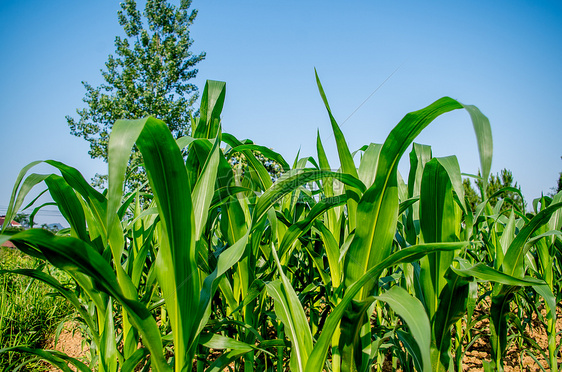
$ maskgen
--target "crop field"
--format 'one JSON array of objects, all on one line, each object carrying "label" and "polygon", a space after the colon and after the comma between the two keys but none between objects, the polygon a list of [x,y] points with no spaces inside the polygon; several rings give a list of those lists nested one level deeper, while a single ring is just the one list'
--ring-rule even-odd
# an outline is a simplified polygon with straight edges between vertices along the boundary
[{"label": "crop field", "polygon": [[[6,221],[20,211],[29,192],[44,186],[71,227],[55,234],[38,228],[0,236],[0,244],[8,241],[41,264],[26,270],[2,267],[2,275],[26,276],[49,287],[63,302],[72,307],[88,349],[86,358],[75,358],[58,351],[18,344],[0,345],[0,355],[31,355],[65,371],[192,371],[283,371],[306,372],[390,371],[543,370],[558,371],[560,348],[561,255],[562,193],[533,200],[532,212],[519,209],[506,193],[521,193],[517,188],[502,189],[490,196],[485,191],[491,167],[493,147],[490,122],[478,108],[444,96],[421,110],[406,114],[382,144],[368,143],[360,149],[349,149],[344,135],[330,111],[328,100],[317,76],[318,88],[330,119],[339,158],[338,166],[330,164],[318,134],[316,156],[288,159],[266,146],[222,132],[220,116],[226,96],[226,83],[208,80],[201,100],[200,115],[192,125],[192,135],[175,139],[165,123],[153,117],[115,122],[109,142],[108,187],[102,193],[91,186],[78,170],[53,160],[44,161],[54,169],[52,174],[33,174],[34,162],[23,168],[15,184]],[[419,133],[437,118],[457,109],[468,112],[464,123],[474,127],[480,163],[481,200],[473,209],[465,197],[462,174],[456,156],[432,157],[431,147],[414,142]],[[134,190],[125,187],[132,146],[140,150],[149,182]],[[27,362],[13,357],[4,370],[22,369]],[[409,157],[409,174],[399,174],[398,164],[405,155]]]}]

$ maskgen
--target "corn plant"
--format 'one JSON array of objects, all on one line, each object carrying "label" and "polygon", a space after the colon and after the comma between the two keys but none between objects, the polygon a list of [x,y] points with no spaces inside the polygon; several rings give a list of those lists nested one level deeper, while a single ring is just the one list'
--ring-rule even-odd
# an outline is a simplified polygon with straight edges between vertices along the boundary
[{"label": "corn plant", "polygon": [[[221,114],[227,92],[224,82],[208,81],[201,99],[200,117],[192,122],[192,135],[175,140],[163,122],[154,118],[116,121],[109,140],[108,189],[101,193],[90,186],[77,170],[59,162],[46,160],[58,173],[41,175],[29,172],[39,161],[24,167],[16,181],[6,220],[17,213],[32,188],[44,185],[71,228],[59,235],[34,228],[14,235],[0,234],[0,243],[10,239],[21,251],[49,262],[68,273],[77,285],[74,292],[40,269],[18,272],[47,283],[74,306],[85,329],[91,352],[89,363],[53,351],[19,348],[38,356],[67,371],[69,362],[81,371],[131,371],[137,368],[158,371],[221,371],[225,369],[283,371],[367,371],[390,362],[404,370],[443,371],[462,367],[463,342],[471,338],[470,328],[462,329],[462,320],[470,325],[476,304],[478,282],[491,286],[493,368],[501,371],[507,343],[509,304],[530,287],[546,302],[551,370],[556,370],[556,300],[560,294],[560,265],[552,257],[559,255],[561,195],[538,202],[535,216],[490,206],[486,194],[474,213],[466,206],[459,163],[454,156],[433,159],[430,146],[413,143],[418,134],[440,115],[459,109],[467,110],[475,130],[484,187],[493,160],[490,122],[476,107],[445,97],[404,117],[381,144],[368,144],[352,153],[331,110],[317,75],[318,90],[328,113],[338,153],[340,169],[332,170],[319,134],[316,139],[317,157],[296,157],[291,165],[276,151],[222,131]],[[129,158],[134,145],[141,152],[148,183],[137,190],[126,189]],[[412,144],[407,184],[398,171],[398,162]],[[282,175],[270,174],[264,162],[274,162],[283,169]]]}]

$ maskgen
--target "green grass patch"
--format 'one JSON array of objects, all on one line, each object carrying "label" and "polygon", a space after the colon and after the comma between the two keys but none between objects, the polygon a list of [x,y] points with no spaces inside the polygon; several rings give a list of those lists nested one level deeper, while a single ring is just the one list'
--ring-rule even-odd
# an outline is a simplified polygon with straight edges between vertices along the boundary
[{"label": "green grass patch", "polygon": [[[58,325],[73,314],[73,308],[65,299],[52,293],[52,289],[43,283],[18,274],[6,273],[0,275],[0,349],[15,346],[24,346],[32,348],[43,348],[48,340],[53,336]],[[25,255],[17,250],[10,248],[0,247],[0,270],[33,269],[40,268],[42,264],[40,260]],[[20,371],[45,371],[49,368],[44,362],[36,360],[34,356],[12,352],[0,353],[0,371],[11,371],[19,365],[27,363]],[[44,267],[43,271],[49,272],[60,281],[70,283],[67,275],[49,265]]]}]

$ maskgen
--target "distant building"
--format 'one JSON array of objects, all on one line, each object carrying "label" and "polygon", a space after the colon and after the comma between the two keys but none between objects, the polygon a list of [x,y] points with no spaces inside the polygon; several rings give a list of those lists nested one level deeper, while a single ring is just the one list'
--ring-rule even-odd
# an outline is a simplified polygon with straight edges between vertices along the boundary
[{"label": "distant building", "polygon": [[[21,224],[15,221],[11,221],[6,227],[12,227],[21,228],[22,226]],[[0,226],[4,226],[3,225],[5,221],[5,215],[1,215],[3,216],[0,216]]]},{"label": "distant building", "polygon": [[[15,221],[12,221],[5,227],[20,228],[23,226],[21,224]],[[6,247],[15,248],[15,244],[14,246],[9,240],[1,245],[2,247]],[[0,227],[4,225],[6,215],[2,216],[0,216]]]}]

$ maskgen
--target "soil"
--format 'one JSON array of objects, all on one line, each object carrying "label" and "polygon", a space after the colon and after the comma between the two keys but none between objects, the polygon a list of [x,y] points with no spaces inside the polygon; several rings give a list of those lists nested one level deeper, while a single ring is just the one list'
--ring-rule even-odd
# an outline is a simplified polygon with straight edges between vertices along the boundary
[{"label": "soil", "polygon": [[[482,335],[470,348],[463,359],[463,371],[472,371],[483,370],[483,361],[491,362],[491,348],[489,340],[489,320],[486,318],[476,324],[474,328]],[[525,348],[524,344],[518,346],[517,342],[513,342],[508,349],[504,362],[504,370],[507,372],[540,371],[542,370],[537,363],[529,354]],[[547,372],[549,369],[548,359],[548,340],[544,324],[538,318],[534,313],[529,327],[526,327],[524,332],[526,336],[535,341],[543,351],[545,355],[540,354],[535,356],[538,361]],[[558,334],[562,329],[562,311],[558,306],[556,327]],[[560,345],[560,333],[556,339],[557,345]],[[559,352],[558,359],[558,363],[562,364],[562,359]],[[542,308],[541,313],[544,318],[546,315],[546,311]]]},{"label": "soil", "polygon": [[[81,334],[76,323],[71,322],[67,322],[64,327],[60,335],[56,344],[54,335],[48,342],[44,348],[48,350],[55,350],[63,352],[69,356],[80,360],[84,363],[88,351],[86,346],[83,347]],[[48,372],[57,372],[61,371],[57,367],[53,366],[48,362],[49,368]],[[69,366],[74,372],[77,369],[71,365]]]}]

